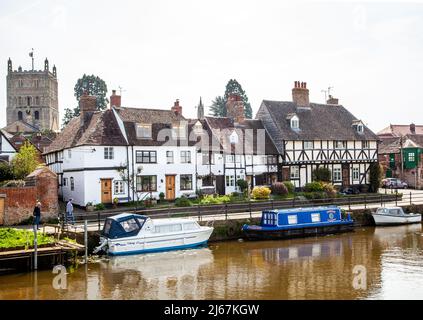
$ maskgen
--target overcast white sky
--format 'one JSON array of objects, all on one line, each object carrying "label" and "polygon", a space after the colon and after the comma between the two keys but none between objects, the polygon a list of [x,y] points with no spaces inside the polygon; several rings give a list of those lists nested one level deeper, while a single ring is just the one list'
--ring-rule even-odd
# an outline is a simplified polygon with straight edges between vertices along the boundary
[{"label": "overcast white sky", "polygon": [[12,57],[14,70],[20,65],[29,70],[31,63],[28,54],[31,48],[35,49],[36,69],[42,69],[44,58],[48,57],[51,65],[56,64],[58,70],[60,110],[77,105],[72,92],[76,81],[84,73],[98,75],[106,81],[109,90],[123,86],[122,105],[135,107],[170,108],[176,98],[180,99],[185,117],[194,117],[200,95],[207,107],[215,96],[223,94],[227,81],[233,77],[240,82],[247,94],[253,107],[254,115],[263,99],[290,100],[294,80],[306,81],[310,90],[310,101],[324,102],[323,89],[333,85],[332,94],[357,117],[364,120],[375,132],[392,123],[423,123],[421,81],[423,73],[423,4],[419,1],[407,3],[375,1],[370,2],[294,1],[290,4],[279,1],[194,1],[173,0],[135,1],[80,1],[48,0],[32,1],[0,0],[0,127],[5,126],[7,58]]}]

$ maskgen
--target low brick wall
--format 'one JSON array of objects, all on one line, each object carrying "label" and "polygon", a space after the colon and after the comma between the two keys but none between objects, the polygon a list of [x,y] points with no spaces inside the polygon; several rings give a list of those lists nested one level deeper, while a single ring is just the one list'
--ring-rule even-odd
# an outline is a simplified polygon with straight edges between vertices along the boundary
[{"label": "low brick wall", "polygon": [[41,203],[41,221],[45,221],[50,218],[57,217],[59,209],[58,198],[57,179],[56,175],[47,168],[43,167],[33,172],[33,183],[29,184],[32,186],[20,187],[6,187],[0,188],[0,194],[5,194],[5,208],[3,224],[7,226],[18,224],[32,217],[35,204],[38,199]]},{"label": "low brick wall", "polygon": [[0,188],[0,193],[5,194],[5,202],[4,225],[11,225],[16,224],[24,220],[28,219],[32,215],[35,203],[37,199],[37,189],[34,185],[34,187],[21,187],[23,188],[14,187]]}]

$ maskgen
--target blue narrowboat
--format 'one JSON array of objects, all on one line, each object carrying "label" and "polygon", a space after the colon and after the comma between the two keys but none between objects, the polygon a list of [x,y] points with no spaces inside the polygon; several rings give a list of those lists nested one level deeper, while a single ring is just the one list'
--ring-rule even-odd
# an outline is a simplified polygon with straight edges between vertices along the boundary
[{"label": "blue narrowboat", "polygon": [[284,239],[298,237],[304,237],[329,234],[352,231],[354,223],[349,214],[343,220],[340,208],[335,206],[329,206],[327,207],[318,207],[304,208],[284,209],[267,211],[263,211],[260,225],[243,225],[242,230],[246,237],[251,240],[266,239]]}]

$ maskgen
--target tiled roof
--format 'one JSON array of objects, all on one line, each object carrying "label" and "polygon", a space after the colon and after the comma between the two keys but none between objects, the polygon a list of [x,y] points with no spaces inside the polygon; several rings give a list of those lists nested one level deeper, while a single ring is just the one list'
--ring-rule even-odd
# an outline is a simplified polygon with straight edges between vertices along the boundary
[{"label": "tiled roof", "polygon": [[[410,130],[410,125],[391,125],[387,127],[378,132],[377,134],[381,136],[389,136],[396,137],[403,136],[408,134],[412,134]],[[419,135],[423,135],[423,125],[415,125],[415,134]]]},{"label": "tiled roof", "polygon": [[73,147],[87,145],[109,145],[111,146],[126,145],[125,139],[122,135],[112,110],[106,110],[104,111],[97,111],[93,113],[89,122],[85,127],[81,126],[80,116],[73,119],[70,122],[56,138],[46,150],[45,153],[56,151]]},{"label": "tiled roof", "polygon": [[[215,139],[220,142],[223,151],[227,153],[264,154],[278,154],[276,147],[274,145],[272,140],[265,129],[261,120],[257,120],[247,119],[240,123],[234,123],[233,119],[226,117],[206,117],[206,122],[209,127]],[[244,142],[242,146],[235,144],[231,144],[228,137],[235,131],[240,139],[244,138]],[[264,141],[257,141],[260,135],[256,134],[262,129]]]},{"label": "tiled roof", "polygon": [[[379,145],[379,151],[378,149],[379,154],[398,153],[400,152],[401,146],[401,137],[394,137],[390,138],[386,138],[382,139],[380,144]],[[412,147],[423,148],[423,135],[407,135],[403,137],[403,148]]]},{"label": "tiled roof", "polygon": [[[359,120],[341,105],[333,105],[310,103],[310,108],[297,108],[296,104],[292,102],[263,100],[260,109],[266,108],[278,130],[280,135],[285,140],[378,140],[377,135],[364,125],[364,133],[358,133],[353,127],[353,122]],[[299,119],[299,129],[293,130],[286,118],[295,113]],[[260,110],[257,117],[260,118]]]}]

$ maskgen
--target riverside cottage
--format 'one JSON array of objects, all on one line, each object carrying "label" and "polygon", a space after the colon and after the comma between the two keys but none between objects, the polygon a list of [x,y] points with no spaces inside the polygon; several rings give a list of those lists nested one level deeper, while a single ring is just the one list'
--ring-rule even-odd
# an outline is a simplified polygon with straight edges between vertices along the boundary
[{"label": "riverside cottage", "polygon": [[[228,108],[237,111],[242,117],[235,118],[235,111],[228,112],[229,116],[225,118],[204,117],[200,107],[198,119],[186,119],[182,114],[182,107],[177,99],[170,110],[127,108],[121,106],[121,98],[113,91],[110,110],[96,111],[96,97],[85,95],[80,98],[81,115],[70,122],[47,149],[44,155],[48,166],[58,175],[60,196],[63,200],[74,199],[75,204],[84,206],[88,203],[111,203],[115,197],[121,202],[153,198],[158,199],[162,192],[168,201],[183,196],[191,197],[199,188],[212,187],[218,194],[229,194],[239,190],[235,181],[246,178],[251,185],[274,181],[277,179],[277,151],[260,120],[243,120],[243,104],[238,96],[233,96],[228,103]],[[271,162],[269,162],[266,152],[271,153]]]},{"label": "riverside cottage", "polygon": [[312,172],[320,166],[328,168],[332,173],[332,184],[344,187],[352,185],[369,185],[369,172],[370,164],[378,161],[378,137],[360,120],[353,115],[334,98],[330,95],[326,104],[310,103],[309,98],[309,90],[305,82],[296,81],[292,90],[292,101],[275,101],[263,100],[256,116],[263,124],[273,141],[279,153],[282,157],[281,174],[283,181],[288,180],[292,181],[296,187],[302,187],[307,183],[312,181]]}]

